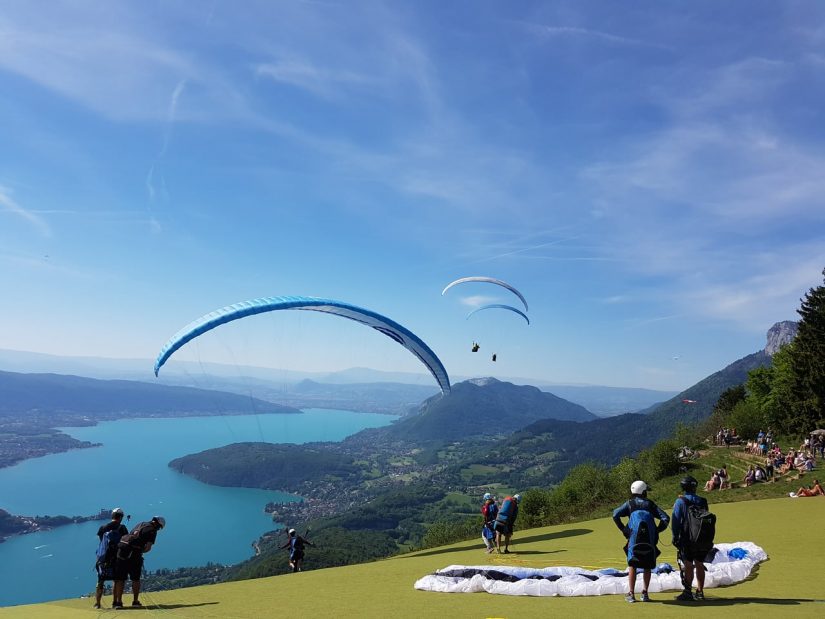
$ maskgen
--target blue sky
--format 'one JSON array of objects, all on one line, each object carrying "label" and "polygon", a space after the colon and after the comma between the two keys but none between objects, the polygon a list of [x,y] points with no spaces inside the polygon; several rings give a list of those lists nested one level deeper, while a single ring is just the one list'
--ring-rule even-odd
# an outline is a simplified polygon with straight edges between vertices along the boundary
[{"label": "blue sky", "polygon": [[[0,18],[0,283],[0,347],[52,353],[153,359],[166,339],[190,320],[219,307],[254,297],[301,294],[336,298],[384,313],[417,333],[434,349],[452,375],[520,376],[546,381],[679,389],[764,346],[765,332],[775,321],[791,319],[805,290],[821,283],[825,257],[825,5],[818,2],[296,2],[216,2],[104,2],[6,3]],[[357,366],[419,372],[417,361],[388,339],[347,320],[287,311],[226,326],[179,351],[181,358],[321,371]],[[479,283],[439,293],[449,281],[472,274],[509,280],[530,301],[530,326],[513,313],[489,311],[464,319],[479,302],[518,303],[504,291]],[[480,355],[468,352],[473,339],[481,343]]]}]

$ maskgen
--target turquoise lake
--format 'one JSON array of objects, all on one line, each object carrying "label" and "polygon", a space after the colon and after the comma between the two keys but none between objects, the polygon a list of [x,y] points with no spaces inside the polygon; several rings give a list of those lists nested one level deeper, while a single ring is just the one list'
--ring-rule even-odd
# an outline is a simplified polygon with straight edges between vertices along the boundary
[{"label": "turquoise lake", "polygon": [[[322,409],[306,409],[302,415],[257,415],[160,419],[132,419],[106,422],[90,427],[61,429],[75,438],[103,444],[95,448],[76,450],[25,461],[13,467],[0,469],[0,507],[16,515],[88,515],[118,506],[131,516],[130,527],[157,514],[167,518],[167,527],[159,533],[156,546],[145,557],[147,570],[203,565],[209,562],[228,564],[239,562],[253,555],[252,542],[265,532],[278,527],[262,509],[267,502],[298,500],[291,495],[270,491],[209,486],[173,471],[166,465],[174,458],[234,442],[255,441],[298,443],[317,441],[338,441],[362,429],[387,425],[395,418],[389,416]],[[78,596],[92,592],[97,581],[93,570],[98,528],[102,521],[59,527],[51,531],[13,537],[0,545],[0,607]]]}]

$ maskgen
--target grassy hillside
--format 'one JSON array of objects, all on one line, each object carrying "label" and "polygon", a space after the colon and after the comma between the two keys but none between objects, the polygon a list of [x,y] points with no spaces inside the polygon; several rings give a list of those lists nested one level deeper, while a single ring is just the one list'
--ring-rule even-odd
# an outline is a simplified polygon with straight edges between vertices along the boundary
[{"label": "grassy hillside", "polygon": [[[441,594],[413,590],[415,579],[451,564],[510,564],[530,566],[570,565],[597,568],[623,565],[621,547],[624,541],[608,518],[567,525],[516,532],[512,555],[487,557],[481,549],[481,541],[463,543],[366,564],[239,582],[147,594],[142,598],[147,608],[171,617],[252,618],[271,616],[411,618],[432,617],[546,617],[552,614],[591,616],[685,616],[686,608],[672,600],[674,594],[656,594],[652,604],[627,605],[620,596],[573,598],[536,598],[497,596],[486,594]],[[809,527],[805,523],[821,523],[825,517],[825,499],[779,499],[721,504],[712,507],[719,517],[718,541],[752,541],[764,547],[770,557],[748,581],[732,587],[708,590],[708,599],[702,606],[702,616],[752,616],[761,612],[783,617],[820,617],[825,609],[825,595],[821,591],[821,577],[825,572],[825,555],[817,550],[825,545],[825,528]],[[0,617],[40,618],[78,618],[113,614],[111,610],[94,611],[88,598],[0,609]],[[672,549],[665,546],[661,560],[674,561]]]}]

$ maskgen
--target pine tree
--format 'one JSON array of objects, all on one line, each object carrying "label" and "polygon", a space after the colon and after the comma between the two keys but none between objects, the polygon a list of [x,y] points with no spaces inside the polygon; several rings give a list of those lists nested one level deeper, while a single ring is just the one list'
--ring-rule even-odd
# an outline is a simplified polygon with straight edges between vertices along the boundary
[{"label": "pine tree", "polygon": [[798,312],[801,318],[797,335],[794,341],[790,359],[791,379],[791,388],[793,396],[793,409],[791,417],[794,421],[795,431],[808,432],[815,426],[821,426],[825,421],[825,284],[809,291],[802,300],[802,304]]}]

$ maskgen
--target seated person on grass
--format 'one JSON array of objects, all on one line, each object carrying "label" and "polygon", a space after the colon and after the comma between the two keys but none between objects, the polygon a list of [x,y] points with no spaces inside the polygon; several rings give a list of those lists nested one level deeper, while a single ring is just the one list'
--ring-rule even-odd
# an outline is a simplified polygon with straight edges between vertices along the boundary
[{"label": "seated person on grass", "polygon": [[819,481],[820,480],[815,479],[813,484],[809,488],[801,487],[797,492],[795,496],[802,497],[825,496],[825,490],[824,492],[822,486]]}]

